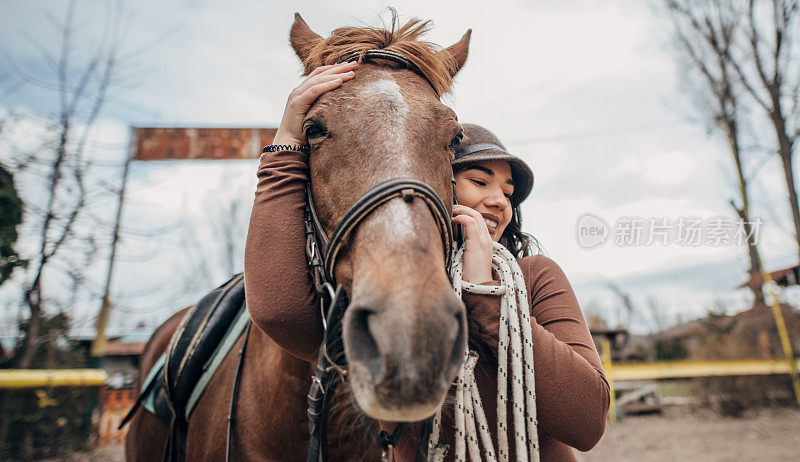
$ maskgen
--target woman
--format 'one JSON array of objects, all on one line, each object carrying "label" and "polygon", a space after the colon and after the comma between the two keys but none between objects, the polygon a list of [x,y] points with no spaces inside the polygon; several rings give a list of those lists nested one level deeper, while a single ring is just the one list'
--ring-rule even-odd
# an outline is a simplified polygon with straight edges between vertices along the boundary
[{"label": "woman", "polygon": [[[475,125],[463,124],[465,138],[457,150],[453,164],[459,205],[453,207],[453,222],[463,226],[465,246],[463,272],[464,280],[475,283],[496,284],[491,269],[492,242],[500,242],[516,255],[523,272],[531,309],[540,453],[542,460],[575,460],[570,446],[585,451],[594,446],[603,434],[609,403],[609,388],[596,350],[574,294],[563,272],[553,261],[541,255],[531,256],[530,237],[521,232],[519,205],[528,195],[533,185],[533,174],[523,161],[509,153],[491,132]],[[321,94],[336,88],[355,76],[356,62],[318,68],[290,95],[274,143],[292,148],[262,155],[258,172],[259,179],[249,228],[245,258],[245,281],[248,306],[255,323],[287,351],[310,362],[315,361],[322,335],[315,295],[307,273],[302,241],[292,240],[284,230],[301,227],[308,156],[301,151],[306,144],[302,129],[305,114]],[[470,342],[482,353],[475,374],[490,428],[496,428],[496,377],[500,298],[466,293],[463,298],[470,321]],[[413,460],[419,443],[416,432],[407,431],[397,449],[398,460]],[[286,288],[277,279],[306,281],[305,286]],[[442,441],[452,440],[452,426],[444,422]],[[309,307],[291,312],[274,309],[283,306]]]}]

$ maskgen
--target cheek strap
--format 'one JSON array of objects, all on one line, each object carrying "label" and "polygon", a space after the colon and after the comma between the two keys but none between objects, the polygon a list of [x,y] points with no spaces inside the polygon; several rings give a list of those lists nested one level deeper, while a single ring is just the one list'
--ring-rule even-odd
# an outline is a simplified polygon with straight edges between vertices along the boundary
[{"label": "cheek strap", "polygon": [[[458,224],[455,231],[455,241],[457,244],[456,248],[462,248],[464,241],[463,234],[464,234],[462,225]],[[451,177],[453,203],[453,205],[459,204],[458,203],[456,185],[456,180],[454,174]]]}]

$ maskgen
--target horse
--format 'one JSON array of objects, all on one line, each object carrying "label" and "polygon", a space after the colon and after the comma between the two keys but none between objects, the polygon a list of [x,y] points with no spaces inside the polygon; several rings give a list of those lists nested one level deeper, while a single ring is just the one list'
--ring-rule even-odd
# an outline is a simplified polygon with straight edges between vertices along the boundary
[{"label": "horse", "polygon": [[[346,386],[337,389],[330,418],[329,451],[331,460],[374,460],[382,454],[363,428],[367,418],[386,423],[421,421],[431,416],[442,404],[463,361],[468,327],[464,305],[451,289],[441,230],[426,202],[398,196],[371,210],[343,242],[332,273],[351,300],[344,314],[342,337],[348,369]],[[326,136],[311,140],[312,153],[309,158],[309,179],[319,220],[326,233],[331,234],[354,202],[377,185],[396,177],[415,178],[430,186],[447,206],[448,218],[453,197],[451,164],[453,143],[461,134],[456,114],[439,100],[467,59],[470,31],[451,47],[440,49],[420,39],[430,22],[413,19],[399,28],[394,17],[390,28],[340,28],[327,39],[313,32],[298,13],[290,30],[290,44],[309,74],[316,66],[334,64],[356,54],[362,61],[354,79],[321,96],[309,112],[307,120],[323,126]],[[186,460],[223,460],[226,453],[228,411],[238,367],[236,352],[243,351],[230,453],[233,460],[304,460],[309,444],[307,397],[315,365],[290,354],[263,332],[254,316],[254,326],[227,355],[198,402],[186,429],[185,452]],[[169,430],[167,423],[142,408],[132,419],[126,441],[127,461],[152,461],[162,457]],[[179,311],[154,332],[141,358],[139,385],[161,355],[187,310]],[[380,54],[368,60],[363,58],[367,50],[383,50],[412,62],[414,70]]]}]

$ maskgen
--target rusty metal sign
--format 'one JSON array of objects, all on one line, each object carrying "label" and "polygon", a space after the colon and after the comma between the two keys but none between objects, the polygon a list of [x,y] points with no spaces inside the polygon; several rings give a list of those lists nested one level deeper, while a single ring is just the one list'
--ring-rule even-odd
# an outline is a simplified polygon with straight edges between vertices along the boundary
[{"label": "rusty metal sign", "polygon": [[263,146],[271,144],[277,130],[273,128],[202,128],[180,127],[133,127],[131,145],[132,159],[142,161],[180,159],[250,159],[259,157]]}]

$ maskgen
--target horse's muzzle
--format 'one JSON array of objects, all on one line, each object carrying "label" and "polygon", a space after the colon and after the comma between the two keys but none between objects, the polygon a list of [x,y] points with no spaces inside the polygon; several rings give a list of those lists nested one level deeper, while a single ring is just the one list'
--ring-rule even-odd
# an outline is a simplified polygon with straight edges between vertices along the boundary
[{"label": "horse's muzzle", "polygon": [[355,399],[363,411],[371,417],[386,421],[419,421],[431,416],[442,403],[452,382],[462,364],[467,338],[467,321],[463,303],[452,292],[448,291],[437,296],[407,297],[403,300],[355,299],[345,313],[343,328],[343,337],[349,368],[349,380]]}]

